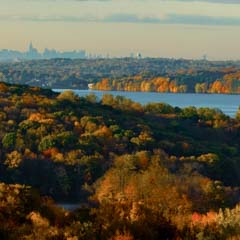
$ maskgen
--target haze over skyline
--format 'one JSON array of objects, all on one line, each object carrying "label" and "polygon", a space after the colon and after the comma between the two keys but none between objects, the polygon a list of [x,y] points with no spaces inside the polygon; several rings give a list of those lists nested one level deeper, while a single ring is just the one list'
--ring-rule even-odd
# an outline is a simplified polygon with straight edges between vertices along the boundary
[{"label": "haze over skyline", "polygon": [[33,41],[35,47],[42,51],[45,47],[50,49],[54,48],[63,51],[79,49],[85,49],[88,53],[108,54],[115,56],[128,56],[130,52],[140,52],[145,56],[156,57],[199,58],[206,53],[210,59],[240,59],[240,15],[240,0],[203,0],[199,1],[189,0],[123,0],[119,1],[113,0],[40,0],[12,0],[6,1],[0,0],[0,22],[1,34],[0,49],[13,49],[24,51],[29,42]]}]

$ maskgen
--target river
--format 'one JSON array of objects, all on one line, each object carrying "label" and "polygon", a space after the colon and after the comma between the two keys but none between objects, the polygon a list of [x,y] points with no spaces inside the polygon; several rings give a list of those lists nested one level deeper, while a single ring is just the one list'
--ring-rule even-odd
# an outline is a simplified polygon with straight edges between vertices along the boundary
[{"label": "river", "polygon": [[[85,96],[91,93],[94,93],[98,99],[102,98],[103,94],[111,94],[115,96],[120,95],[128,98],[134,100],[132,101],[138,102],[144,105],[151,102],[162,102],[167,103],[173,106],[176,106],[182,108],[190,106],[194,106],[198,108],[201,107],[217,108],[223,111],[227,115],[234,117],[240,105],[240,95],[216,94],[201,94],[179,93],[167,93],[145,92],[136,92],[114,91],[106,91],[84,90],[73,90],[77,95],[81,96]],[[65,91],[61,89],[54,89],[54,91],[59,92]]]}]

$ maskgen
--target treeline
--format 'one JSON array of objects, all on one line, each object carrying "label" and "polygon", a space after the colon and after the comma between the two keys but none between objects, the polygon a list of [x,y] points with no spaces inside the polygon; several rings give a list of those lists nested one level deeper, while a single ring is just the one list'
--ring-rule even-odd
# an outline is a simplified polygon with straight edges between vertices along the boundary
[{"label": "treeline", "polygon": [[[94,94],[81,99],[69,90],[60,94],[34,87],[30,87],[0,83],[0,177],[0,239],[149,239],[238,239],[240,235],[239,217],[240,155],[240,113],[234,119],[227,116],[217,109],[200,108],[190,107],[182,109],[162,103],[153,103],[143,106],[121,96],[114,97],[107,94],[98,102]],[[71,213],[57,207],[51,199],[58,201],[81,202],[81,208]]]},{"label": "treeline", "polygon": [[194,72],[196,71],[188,72],[184,71],[180,73],[174,74],[167,77],[166,76],[160,77],[147,77],[140,75],[116,79],[112,78],[105,78],[98,82],[93,85],[93,89],[99,90],[112,91],[140,91],[144,92],[181,93],[213,93],[232,94],[236,94],[240,93],[240,71],[235,69],[225,69],[223,70],[218,70],[215,72],[206,71],[208,72]]},{"label": "treeline", "polygon": [[[25,84],[47,88],[78,89],[88,89],[88,83],[97,83],[102,81],[102,79],[109,79],[109,88],[118,90],[145,91],[152,91],[195,92],[195,86],[197,91],[204,92],[210,91],[211,84],[219,79],[222,82],[225,75],[235,73],[240,70],[240,62],[223,61],[221,62],[195,60],[151,58],[141,59],[121,58],[123,59],[76,59],[74,60],[66,59],[39,60],[10,63],[0,63],[0,81],[4,81],[10,83],[21,84]],[[231,87],[227,86],[213,86],[213,91],[225,91],[238,92],[238,85],[235,86],[238,82],[235,76],[229,76],[233,81]],[[97,88],[107,89],[103,82]],[[164,86],[156,79],[163,78]],[[207,85],[196,85],[205,83]]]}]

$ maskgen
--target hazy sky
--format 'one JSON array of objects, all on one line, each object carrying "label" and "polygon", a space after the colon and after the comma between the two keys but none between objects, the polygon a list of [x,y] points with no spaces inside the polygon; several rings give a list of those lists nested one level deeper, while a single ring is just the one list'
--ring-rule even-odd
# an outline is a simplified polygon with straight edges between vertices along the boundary
[{"label": "hazy sky", "polygon": [[93,53],[108,53],[115,56],[127,55],[131,52],[140,52],[145,56],[172,57],[199,58],[205,53],[212,59],[240,59],[240,0],[177,0],[79,0],[0,0],[0,49],[7,48],[21,50],[26,50],[28,44],[31,40],[36,48],[42,50],[46,47],[61,50],[84,49]]}]

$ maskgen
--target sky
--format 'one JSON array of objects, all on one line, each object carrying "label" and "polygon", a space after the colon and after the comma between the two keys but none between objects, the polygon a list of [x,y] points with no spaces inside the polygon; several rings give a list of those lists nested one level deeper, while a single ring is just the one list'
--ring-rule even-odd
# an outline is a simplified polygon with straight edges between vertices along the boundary
[{"label": "sky", "polygon": [[50,49],[55,48],[61,51],[79,49],[84,49],[89,53],[108,54],[115,56],[126,56],[130,54],[140,52],[143,56],[158,57],[191,58],[196,59],[201,58],[205,53],[211,59],[240,59],[240,0],[0,0],[0,49],[13,49],[25,51],[30,41],[42,52],[45,47]]}]

